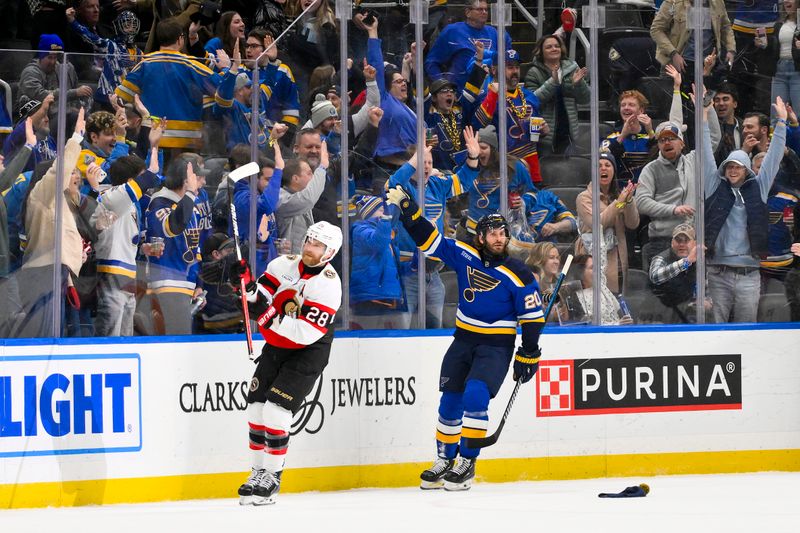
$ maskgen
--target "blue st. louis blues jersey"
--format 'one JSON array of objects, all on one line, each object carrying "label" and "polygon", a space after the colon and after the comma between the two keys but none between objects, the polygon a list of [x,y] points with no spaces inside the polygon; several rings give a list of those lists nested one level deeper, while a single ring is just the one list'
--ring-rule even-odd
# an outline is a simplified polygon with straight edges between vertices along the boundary
[{"label": "blue st. louis blues jersey", "polygon": [[435,227],[418,212],[411,214],[403,213],[403,223],[425,255],[438,258],[457,273],[459,293],[455,337],[469,342],[501,346],[514,345],[517,324],[521,324],[523,348],[529,352],[538,348],[538,338],[544,323],[541,299],[537,282],[529,269],[521,262],[510,257],[494,260],[484,259],[478,250],[462,242],[443,237]]}]

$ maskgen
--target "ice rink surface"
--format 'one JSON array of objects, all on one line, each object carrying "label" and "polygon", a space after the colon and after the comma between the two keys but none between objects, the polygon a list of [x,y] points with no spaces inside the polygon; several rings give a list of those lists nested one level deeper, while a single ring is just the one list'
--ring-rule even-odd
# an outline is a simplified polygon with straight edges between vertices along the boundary
[{"label": "ice rink surface", "polygon": [[[280,495],[276,505],[256,508],[239,506],[235,499],[73,508],[0,511],[0,532],[117,533],[127,532],[146,533],[175,532],[201,533],[240,532],[335,532],[418,533],[456,531],[491,533],[556,532],[617,533],[690,532],[759,533],[800,532],[800,506],[798,500],[800,473],[758,473],[752,474],[680,476],[529,482],[501,484],[476,483],[469,492],[422,491],[414,488],[394,489],[367,489]],[[642,482],[648,483],[652,491],[646,498],[604,499],[596,497],[599,492],[617,492]]]}]

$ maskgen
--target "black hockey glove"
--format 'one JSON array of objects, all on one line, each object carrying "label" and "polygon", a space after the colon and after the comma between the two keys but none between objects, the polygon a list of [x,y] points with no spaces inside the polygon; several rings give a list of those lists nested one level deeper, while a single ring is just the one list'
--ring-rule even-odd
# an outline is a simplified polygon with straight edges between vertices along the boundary
[{"label": "black hockey glove", "polygon": [[230,271],[230,282],[239,292],[241,285],[240,279],[245,281],[245,290],[249,293],[255,292],[256,288],[256,283],[247,263],[243,258],[242,260],[232,263]]},{"label": "black hockey glove", "polygon": [[523,383],[527,383],[536,373],[538,369],[541,352],[539,348],[530,352],[525,351],[523,347],[519,347],[515,355],[513,365],[513,379],[516,381],[520,380]]},{"label": "black hockey glove", "polygon": [[[254,281],[252,284],[252,290],[247,290],[246,297],[248,309],[251,319],[258,319],[271,308],[272,298],[268,295],[264,289],[259,287]],[[242,299],[237,297],[236,302],[237,305],[241,310],[242,306]],[[239,287],[237,284],[236,288],[239,292]]]}]

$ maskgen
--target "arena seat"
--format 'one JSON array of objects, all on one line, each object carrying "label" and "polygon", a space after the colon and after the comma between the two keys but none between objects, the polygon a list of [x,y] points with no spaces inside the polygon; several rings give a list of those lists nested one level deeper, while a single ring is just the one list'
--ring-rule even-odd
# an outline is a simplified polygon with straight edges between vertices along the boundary
[{"label": "arena seat", "polygon": [[789,305],[787,300],[785,294],[776,294],[762,294],[759,300],[759,304],[757,318],[757,322],[786,322],[790,321],[790,314]]},{"label": "arena seat", "polygon": [[545,187],[567,187],[578,186],[583,187],[591,181],[590,165],[590,161],[587,157],[581,156],[564,157],[560,156],[554,156],[546,158],[540,160],[540,167],[541,173]]},{"label": "arena seat", "polygon": [[581,192],[585,190],[585,187],[571,186],[553,186],[544,188],[557,195],[570,211],[577,216],[576,205],[576,198]]}]

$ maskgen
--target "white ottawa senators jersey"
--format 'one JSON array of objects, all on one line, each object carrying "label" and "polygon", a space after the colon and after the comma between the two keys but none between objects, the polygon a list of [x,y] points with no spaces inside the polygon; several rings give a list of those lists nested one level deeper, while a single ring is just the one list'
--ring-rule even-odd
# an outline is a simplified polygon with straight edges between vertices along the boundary
[{"label": "white ottawa senators jersey", "polygon": [[283,348],[300,348],[310,345],[322,338],[328,332],[341,304],[342,294],[341,281],[334,268],[329,264],[319,267],[308,267],[303,264],[299,255],[286,255],[278,257],[269,263],[265,272],[258,280],[259,286],[271,295],[278,315],[268,330],[261,330],[266,342],[272,346]]}]

